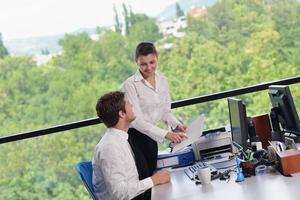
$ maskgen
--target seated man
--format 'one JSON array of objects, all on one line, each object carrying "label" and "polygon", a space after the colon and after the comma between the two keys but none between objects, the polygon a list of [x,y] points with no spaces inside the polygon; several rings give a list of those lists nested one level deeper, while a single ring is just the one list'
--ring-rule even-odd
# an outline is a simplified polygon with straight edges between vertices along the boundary
[{"label": "seated man", "polygon": [[96,193],[99,199],[131,199],[140,195],[155,185],[166,183],[170,181],[170,176],[168,170],[162,170],[149,177],[139,180],[139,175],[137,169],[136,164],[132,150],[128,141],[128,133],[127,133],[129,125],[135,118],[132,108],[132,105],[126,100],[123,92],[117,92],[111,92],[106,94],[99,99],[96,106],[97,114],[99,117],[108,128],[105,134],[95,148],[93,160],[93,185]]}]

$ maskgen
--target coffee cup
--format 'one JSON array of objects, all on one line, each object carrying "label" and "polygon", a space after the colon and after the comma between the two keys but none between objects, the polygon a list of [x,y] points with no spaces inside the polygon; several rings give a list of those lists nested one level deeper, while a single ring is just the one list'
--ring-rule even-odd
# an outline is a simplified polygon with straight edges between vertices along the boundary
[{"label": "coffee cup", "polygon": [[197,174],[199,181],[200,179],[201,184],[205,185],[210,184],[211,180],[211,176],[210,169],[209,167],[205,167],[197,169]]}]

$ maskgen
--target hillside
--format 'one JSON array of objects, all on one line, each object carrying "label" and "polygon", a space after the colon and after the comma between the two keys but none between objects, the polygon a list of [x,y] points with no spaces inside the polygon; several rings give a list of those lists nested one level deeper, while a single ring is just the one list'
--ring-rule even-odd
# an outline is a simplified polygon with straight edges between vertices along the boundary
[{"label": "hillside", "polygon": [[[50,53],[55,53],[61,51],[62,47],[58,43],[59,40],[64,38],[64,34],[59,34],[57,35],[44,36],[38,37],[34,37],[26,38],[4,41],[4,45],[8,50],[11,55],[32,55],[41,54],[42,51],[46,50]],[[183,11],[186,12],[193,6],[204,6],[209,7],[215,4],[218,0],[180,0],[178,2]],[[176,4],[174,3],[165,8],[156,18],[158,20],[167,19],[171,19],[175,18],[176,14]],[[86,32],[90,35],[96,34],[96,28],[81,28],[68,34],[77,34],[82,32]]]},{"label": "hillside", "polygon": [[[178,2],[181,8],[185,13],[189,10],[190,10],[192,6],[201,6],[210,7],[214,5],[218,0],[179,0]],[[176,17],[176,3],[172,4],[163,10],[156,18],[159,20],[161,20],[172,19]]]},{"label": "hillside", "polygon": [[[42,51],[47,49],[49,53],[54,53],[58,52],[62,50],[62,48],[58,43],[59,40],[64,38],[64,34],[57,34],[59,35],[54,35],[35,37],[24,38],[6,41],[4,41],[4,45],[8,50],[10,54],[15,55],[32,55],[41,54]],[[82,28],[68,34],[77,34],[82,32],[86,32],[91,35],[96,33],[96,28]]]}]

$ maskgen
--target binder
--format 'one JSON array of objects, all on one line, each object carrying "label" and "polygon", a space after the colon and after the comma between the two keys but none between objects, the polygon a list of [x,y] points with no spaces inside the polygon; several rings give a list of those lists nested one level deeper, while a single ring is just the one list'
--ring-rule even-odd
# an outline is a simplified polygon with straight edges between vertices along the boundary
[{"label": "binder", "polygon": [[159,169],[171,167],[177,167],[186,166],[194,163],[195,162],[195,158],[192,147],[187,147],[187,148],[179,152],[173,153],[160,154],[158,155],[157,164],[157,169]]}]

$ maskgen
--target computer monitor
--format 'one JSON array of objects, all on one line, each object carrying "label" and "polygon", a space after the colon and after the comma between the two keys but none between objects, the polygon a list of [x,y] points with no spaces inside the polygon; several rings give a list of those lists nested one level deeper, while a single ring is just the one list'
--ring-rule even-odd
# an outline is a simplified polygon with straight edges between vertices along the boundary
[{"label": "computer monitor", "polygon": [[233,142],[235,142],[239,144],[244,150],[246,150],[248,146],[248,121],[246,111],[246,107],[243,103],[242,100],[234,98],[228,98],[229,117],[230,121],[232,137]]},{"label": "computer monitor", "polygon": [[[273,131],[277,131],[281,132],[282,135],[287,132],[292,133],[299,135],[300,133],[300,129],[299,118],[294,103],[291,93],[288,86],[282,85],[272,85],[270,86],[269,87],[269,96],[272,104],[271,117],[272,124],[273,128]],[[278,122],[280,124],[280,128],[278,124]]]}]

